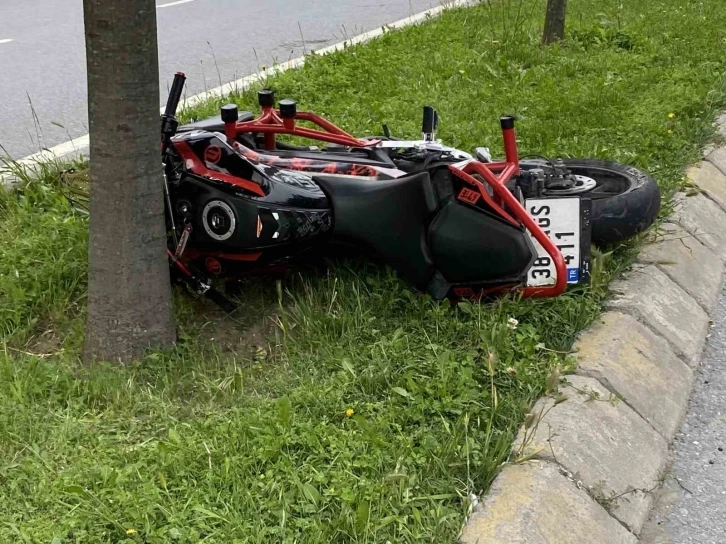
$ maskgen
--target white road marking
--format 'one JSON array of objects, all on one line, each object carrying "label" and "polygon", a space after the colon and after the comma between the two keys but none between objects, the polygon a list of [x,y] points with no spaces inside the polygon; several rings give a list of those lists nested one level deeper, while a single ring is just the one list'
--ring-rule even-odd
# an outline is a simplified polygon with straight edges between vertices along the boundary
[{"label": "white road marking", "polygon": [[[301,67],[306,60],[303,56],[277,65],[265,70],[188,98],[180,103],[180,109],[191,106],[212,98],[224,97],[233,92],[242,92],[257,82],[261,81],[274,74]],[[350,45],[364,43],[384,34],[387,30],[401,28],[422,22],[441,13],[448,8],[465,6],[471,4],[471,0],[450,0],[439,6],[400,20],[322,49],[315,51],[315,55],[322,55],[345,49]],[[28,156],[18,161],[21,165],[28,167],[36,166],[40,163],[70,157],[88,156],[89,135],[87,134],[70,141]],[[4,177],[0,167],[0,186],[6,184]],[[174,3],[190,2],[195,0],[180,0]],[[159,110],[163,113],[164,107]]]},{"label": "white road marking", "polygon": [[8,43],[13,41],[13,39],[0,39],[0,45],[3,44]]},{"label": "white road marking", "polygon": [[160,9],[174,6],[182,4],[189,3],[194,1],[196,0],[178,0],[176,1],[156,6],[157,9]]}]

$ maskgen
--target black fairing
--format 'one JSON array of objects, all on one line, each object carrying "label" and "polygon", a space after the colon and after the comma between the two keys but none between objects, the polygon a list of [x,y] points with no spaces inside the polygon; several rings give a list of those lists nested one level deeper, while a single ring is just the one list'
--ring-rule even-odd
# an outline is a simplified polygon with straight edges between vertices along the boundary
[{"label": "black fairing", "polygon": [[[420,289],[427,290],[435,297],[444,297],[449,288],[442,289],[441,285],[477,285],[518,283],[523,280],[535,257],[536,253],[524,229],[513,225],[487,211],[460,203],[440,188],[435,192],[428,173],[424,172],[388,181],[372,181],[330,176],[314,177],[331,200],[334,213],[333,239],[366,249],[390,265]],[[438,184],[451,183],[450,179],[437,179]]]},{"label": "black fairing", "polygon": [[434,268],[427,244],[428,225],[436,212],[436,200],[428,173],[424,172],[394,180],[382,181],[359,180],[354,178],[320,176],[315,178],[330,198],[334,211],[334,224],[333,235],[336,240],[349,243],[365,248],[382,259],[419,288],[426,288],[434,273]]},{"label": "black fairing", "polygon": [[440,211],[431,226],[429,236],[429,243],[436,267],[451,284],[482,283],[503,283],[521,281],[535,258],[535,252],[529,239],[523,230],[487,213],[460,203],[451,199]]},{"label": "black fairing", "polygon": [[[285,171],[250,160],[238,153],[219,136],[207,132],[197,131],[176,136],[173,142],[183,142],[189,146],[196,160],[207,170],[206,175],[192,172],[188,160],[182,160],[180,165],[181,175],[169,170],[171,203],[180,231],[186,221],[192,225],[192,233],[187,247],[203,252],[213,251],[231,255],[258,252],[262,254],[256,265],[293,255],[320,241],[321,237],[330,231],[332,224],[332,215],[327,197],[311,178],[302,173]],[[227,175],[258,185],[266,195],[262,196],[241,186],[216,178],[215,174]],[[213,145],[215,153],[206,153]],[[214,158],[214,163],[209,161],[210,156]],[[220,222],[216,226],[212,219]]]},{"label": "black fairing", "polygon": [[[262,250],[278,246],[294,244],[288,252],[295,252],[314,238],[329,231],[331,227],[332,215],[329,209],[308,209],[266,203],[257,198],[250,198],[234,191],[230,191],[222,184],[213,185],[207,180],[194,175],[188,175],[183,178],[178,191],[172,191],[172,204],[175,208],[175,212],[181,215],[181,206],[185,205],[191,208],[193,230],[190,240],[190,247],[227,253],[235,253]],[[234,233],[227,240],[216,240],[208,233],[204,223],[204,211],[208,204],[219,200],[228,205],[233,211],[235,224]]]},{"label": "black fairing", "polygon": [[[240,178],[254,182],[263,188],[266,196],[262,197],[243,191],[249,198],[262,200],[267,204],[276,204],[284,206],[317,209],[329,209],[329,204],[325,195],[311,177],[303,173],[284,170],[257,162],[238,153],[220,137],[214,134],[200,131],[177,136],[174,140],[186,142],[193,150],[197,158],[205,163],[205,167],[212,172],[227,173]],[[211,146],[218,147],[222,156],[215,164],[211,164],[204,159],[206,150]],[[236,192],[241,192],[235,186],[227,183],[219,183],[205,176],[211,183],[218,183],[221,189]]]}]

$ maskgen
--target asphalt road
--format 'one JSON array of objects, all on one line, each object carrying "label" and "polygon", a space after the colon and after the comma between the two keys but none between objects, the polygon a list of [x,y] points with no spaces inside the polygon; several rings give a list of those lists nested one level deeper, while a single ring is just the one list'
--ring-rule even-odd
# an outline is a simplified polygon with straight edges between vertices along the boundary
[{"label": "asphalt road", "polygon": [[718,308],[713,318],[714,325],[706,347],[702,366],[696,378],[694,390],[685,420],[672,449],[672,467],[665,480],[663,489],[658,493],[656,506],[641,536],[641,544],[723,544],[726,540],[726,293],[722,291]]},{"label": "asphalt road", "polygon": [[[270,65],[276,60],[282,62],[302,55],[304,39],[306,49],[317,49],[439,5],[439,0],[157,0],[160,60],[160,86],[164,94],[175,72],[181,70],[188,75],[187,92],[189,96],[256,72],[261,65]],[[0,0],[0,143],[11,157],[17,159],[87,133],[85,54],[81,0]]]}]

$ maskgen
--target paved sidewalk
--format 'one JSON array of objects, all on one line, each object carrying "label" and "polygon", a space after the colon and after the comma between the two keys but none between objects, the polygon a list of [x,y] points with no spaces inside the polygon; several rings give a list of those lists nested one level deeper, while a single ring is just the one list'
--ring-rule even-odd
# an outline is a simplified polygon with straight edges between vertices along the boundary
[{"label": "paved sidewalk", "polygon": [[641,544],[723,544],[726,540],[726,291],[722,291],[716,311],[713,317],[714,325],[707,343],[701,368],[696,376],[694,390],[682,428],[676,436],[672,452],[672,468],[667,474],[663,489],[658,493],[656,505],[641,535]]}]

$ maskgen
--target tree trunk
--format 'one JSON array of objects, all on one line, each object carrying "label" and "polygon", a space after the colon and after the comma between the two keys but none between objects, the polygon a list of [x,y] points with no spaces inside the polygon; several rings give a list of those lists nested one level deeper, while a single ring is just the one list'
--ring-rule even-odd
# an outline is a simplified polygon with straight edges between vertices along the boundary
[{"label": "tree trunk", "polygon": [[567,0],[548,0],[547,5],[544,31],[543,36],[543,44],[548,45],[560,40],[564,39],[565,27],[565,18],[566,14]]},{"label": "tree trunk", "polygon": [[146,348],[169,347],[175,340],[169,272],[167,263],[160,144],[159,81],[155,0],[84,0],[84,11],[87,63],[90,146],[90,181],[91,193],[90,216],[88,311],[84,355],[86,360],[125,362],[138,357]]}]

